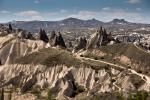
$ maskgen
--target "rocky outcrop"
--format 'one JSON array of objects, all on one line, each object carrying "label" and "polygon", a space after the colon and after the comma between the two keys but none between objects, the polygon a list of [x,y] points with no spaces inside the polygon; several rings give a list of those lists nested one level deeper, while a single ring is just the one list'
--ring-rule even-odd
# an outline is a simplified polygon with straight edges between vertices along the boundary
[{"label": "rocky outcrop", "polygon": [[56,37],[57,37],[55,30],[54,32],[53,30],[50,36],[49,41],[51,45],[51,46],[55,46]]},{"label": "rocky outcrop", "polygon": [[9,38],[8,36],[8,39],[5,43],[4,41],[2,42],[1,43],[0,55],[1,63],[4,64],[11,64],[18,58],[22,56],[24,56],[33,52],[35,52],[41,49],[46,47],[48,45],[42,41],[38,40],[35,41],[31,40],[24,40],[24,41],[17,39]]},{"label": "rocky outcrop", "polygon": [[[127,92],[136,89],[134,84],[132,80],[133,80],[132,74],[130,74],[125,71],[118,70],[113,68],[109,69],[102,68],[98,70],[95,70],[84,66],[80,66],[79,68],[72,67],[68,68],[68,67],[62,65],[58,66],[49,67],[41,65],[37,65],[33,67],[33,65],[5,65],[3,70],[0,73],[3,73],[4,77],[3,77],[5,81],[12,79],[12,77],[14,77],[18,75],[16,74],[22,72],[24,73],[24,77],[22,80],[22,84],[21,93],[24,93],[31,90],[34,86],[38,86],[39,88],[43,89],[43,83],[46,84],[46,89],[47,87],[51,90],[51,94],[56,96],[58,100],[59,99],[63,96],[72,97],[74,97],[77,89],[78,90],[82,86],[88,95],[92,95],[99,92],[104,92],[121,91],[122,88],[122,90]],[[140,85],[139,85],[138,89],[146,90],[150,91],[148,88],[144,88],[146,85],[146,87],[150,87],[149,83],[146,82]]]},{"label": "rocky outcrop", "polygon": [[[2,85],[1,84],[0,88],[5,87],[10,85],[15,86],[20,86],[22,79],[23,81],[23,76],[24,76],[23,72],[20,72],[19,75],[17,75],[14,77],[10,79]],[[1,81],[2,81],[2,80],[1,79]]]},{"label": "rocky outcrop", "polygon": [[27,32],[25,30],[21,30],[20,32],[19,30],[18,37],[19,39],[23,39],[22,40],[27,38]]},{"label": "rocky outcrop", "polygon": [[62,47],[65,48],[66,48],[66,46],[63,38],[60,32],[59,31],[57,38],[56,36],[55,46],[57,46],[57,45]]},{"label": "rocky outcrop", "polygon": [[8,26],[1,24],[0,27],[0,36],[5,36],[11,33],[12,33],[13,30],[11,24],[8,25]]},{"label": "rocky outcrop", "polygon": [[80,37],[78,40],[78,42],[74,49],[75,53],[76,52],[82,49],[86,49],[87,42],[86,37]]},{"label": "rocky outcrop", "polygon": [[66,48],[66,45],[62,36],[60,32],[56,33],[54,30],[51,34],[50,38],[50,42],[51,46],[59,46],[63,48]]},{"label": "rocky outcrop", "polygon": [[37,80],[36,75],[39,74],[37,71],[31,76],[33,77],[26,82],[25,83],[22,87],[20,91],[21,94],[22,92],[22,94],[30,90],[31,90],[31,89],[37,82]]},{"label": "rocky outcrop", "polygon": [[40,29],[39,34],[38,32],[40,40],[44,41],[46,43],[50,42],[49,41],[49,39],[44,29]]},{"label": "rocky outcrop", "polygon": [[68,48],[73,48],[73,45],[71,41],[69,41],[68,44]]},{"label": "rocky outcrop", "polygon": [[8,26],[8,31],[10,34],[13,30],[12,25],[10,23]]},{"label": "rocky outcrop", "polygon": [[26,39],[28,39],[35,40],[34,36],[33,36],[29,31],[26,37]]},{"label": "rocky outcrop", "polygon": [[108,35],[105,28],[104,30],[101,26],[100,30],[99,30],[91,36],[91,37],[88,42],[87,49],[96,48],[100,47],[101,46],[105,46],[109,44],[107,43],[111,43],[109,42],[113,41],[117,43],[119,42],[113,38],[111,33],[109,34]]}]

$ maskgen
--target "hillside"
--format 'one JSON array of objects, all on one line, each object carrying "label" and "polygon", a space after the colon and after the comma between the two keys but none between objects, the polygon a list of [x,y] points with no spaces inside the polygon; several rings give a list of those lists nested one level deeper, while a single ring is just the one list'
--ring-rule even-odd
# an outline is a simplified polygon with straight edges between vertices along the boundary
[{"label": "hillside", "polygon": [[[70,100],[79,99],[83,99],[84,100],[96,98],[101,98],[101,96],[109,98],[109,96],[105,94],[106,92],[111,94],[114,99],[118,99],[118,95],[122,98],[128,98],[133,92],[135,96],[138,91],[142,91],[137,94],[138,96],[142,93],[144,93],[146,98],[150,87],[149,77],[143,75],[145,74],[139,74],[135,71],[131,70],[127,70],[118,66],[113,63],[112,59],[120,55],[124,55],[128,57],[132,58],[133,61],[138,60],[148,64],[150,63],[145,61],[145,59],[149,59],[148,55],[136,49],[135,45],[129,44],[116,44],[109,46],[102,46],[98,48],[93,49],[94,58],[90,59],[82,57],[80,57],[78,53],[72,53],[63,48],[56,46],[51,46],[50,42],[46,43],[44,41],[37,39],[38,40],[23,39],[17,38],[15,35],[10,37],[8,35],[5,37],[1,37],[1,42],[0,40],[1,46],[0,53],[1,57],[0,76],[1,83],[0,86],[4,91],[0,91],[0,98],[3,94],[14,100],[30,100],[28,99],[38,100],[36,99],[44,100],[48,98],[51,99],[56,99],[60,100],[63,98],[65,99],[70,98]],[[96,51],[103,52],[103,56],[98,56],[99,53],[95,52]],[[147,57],[143,60],[139,58],[144,56]],[[89,50],[82,51],[81,49],[81,53],[87,51]],[[108,61],[112,61],[112,62],[108,63]],[[88,55],[90,56],[91,51]]]},{"label": "hillside", "polygon": [[37,65],[40,64],[50,66],[63,65],[63,64],[67,66],[76,66],[80,64],[79,61],[80,60],[75,59],[71,53],[64,50],[51,48],[46,48],[42,49],[37,52],[35,52],[31,54],[27,55],[16,60],[14,63],[25,64],[33,64]]},{"label": "hillside", "polygon": [[94,53],[86,52],[88,53],[83,56],[87,57],[91,57],[95,59],[98,59],[114,63],[117,63],[124,66],[133,68],[134,69],[138,71],[139,72],[145,73],[149,75],[150,75],[150,73],[146,70],[149,70],[150,66],[150,54],[142,51],[143,50],[139,50],[134,44],[124,44],[120,43],[122,44],[117,44],[105,46],[102,46],[98,49],[96,50],[100,52],[98,57],[98,53],[96,56]]},{"label": "hillside", "polygon": [[[105,28],[101,28],[100,30],[95,32],[89,39],[82,37],[78,41],[73,43],[70,49],[66,44],[66,39],[64,39],[60,32],[53,32],[52,36],[49,37],[46,33],[44,29],[41,29],[36,38],[30,34],[23,32],[25,31],[18,32],[17,30],[14,34],[10,27],[1,27],[1,33],[7,33],[0,37],[0,98],[8,98],[14,100],[52,100],[50,99],[63,100],[79,100],[83,99],[84,100],[98,100],[100,99],[105,100],[105,98],[117,100],[120,100],[120,98],[127,100],[131,97],[148,98],[150,89],[150,79],[148,69],[150,64],[149,61],[150,58],[149,53],[140,49],[134,44],[124,44],[116,41],[116,39],[106,32]],[[67,19],[67,23],[70,23],[70,20],[75,20],[75,24],[82,20],[71,19]],[[114,44],[110,44],[110,41],[114,41]],[[74,51],[76,46],[78,49]]]}]

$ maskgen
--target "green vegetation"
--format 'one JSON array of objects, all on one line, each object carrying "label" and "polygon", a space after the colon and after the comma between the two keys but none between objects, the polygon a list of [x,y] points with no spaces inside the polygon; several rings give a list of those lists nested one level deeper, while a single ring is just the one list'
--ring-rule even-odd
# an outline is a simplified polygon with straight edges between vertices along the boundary
[{"label": "green vegetation", "polygon": [[[136,67],[138,69],[133,69],[135,70],[139,72],[139,73],[150,74],[150,73],[146,70],[150,68],[150,54],[147,53],[140,50],[133,45],[135,44],[127,44],[119,43],[121,44],[117,44],[105,46],[101,46],[98,50],[99,50],[104,53],[106,54],[102,56],[100,55],[95,54],[90,51],[89,51],[84,55],[82,56],[89,58],[95,59],[96,60],[100,60],[108,62],[119,65],[123,66],[127,68],[134,68],[134,66],[135,64],[139,66],[138,68]],[[121,56],[125,56],[131,60],[131,65],[127,64],[124,64],[126,63],[120,61],[120,59],[115,59],[113,58],[119,57]]]},{"label": "green vegetation", "polygon": [[54,100],[52,96],[52,95],[50,88],[47,93],[47,96],[46,100]]},{"label": "green vegetation", "polygon": [[144,80],[142,80],[140,76],[133,74],[131,74],[130,77],[131,81],[137,90],[141,85],[143,85],[145,83]]},{"label": "green vegetation", "polygon": [[92,100],[125,100],[122,93],[116,92],[112,93],[109,93],[105,92],[107,93],[95,94],[92,98]]},{"label": "green vegetation", "polygon": [[81,56],[89,58],[91,58],[95,60],[100,60],[108,62],[114,64],[120,65],[125,67],[129,67],[129,66],[123,63],[116,59],[114,59],[114,58],[111,54],[107,54],[103,56],[100,56],[96,54],[92,53],[89,51],[87,51],[87,53]]},{"label": "green vegetation", "polygon": [[130,100],[147,100],[148,94],[148,92],[144,91],[139,91],[133,94],[130,94],[129,99]]},{"label": "green vegetation", "polygon": [[148,97],[148,92],[144,91],[136,91],[138,92],[131,93],[130,92],[126,98],[123,94],[124,94],[126,93],[117,92],[109,93],[105,93],[95,94],[92,98],[92,100],[149,100],[147,99]]},{"label": "green vegetation", "polygon": [[34,85],[36,86],[32,87],[31,92],[33,94],[38,98],[41,98],[41,89],[38,85]]},{"label": "green vegetation", "polygon": [[99,48],[101,51],[111,55],[112,57],[119,56],[123,55],[129,58],[130,60],[131,58],[132,63],[135,63],[140,65],[138,66],[149,67],[150,67],[150,61],[149,63],[150,59],[150,54],[144,52],[138,49],[132,44],[124,44],[120,43],[122,44],[116,44],[107,46],[103,46]]},{"label": "green vegetation", "polygon": [[73,66],[79,66],[77,65],[81,64],[79,60],[74,57],[73,56],[71,53],[61,49],[57,50],[59,49],[48,48],[46,48],[39,51],[40,52],[35,52],[31,54],[27,55],[24,57],[22,57],[16,60],[15,63],[26,64],[40,64],[50,66],[60,65]]},{"label": "green vegetation", "polygon": [[24,64],[33,64],[35,65],[40,64],[48,66],[64,65],[65,65],[69,67],[71,66],[78,67],[89,67],[95,70],[103,69],[104,68],[108,69],[112,67],[107,64],[102,63],[94,61],[88,60],[84,60],[84,62],[83,62],[80,60],[76,58],[69,52],[65,50],[60,49],[48,48],[44,48],[46,49],[42,49],[38,52],[35,52],[31,54],[25,56],[17,59],[16,61],[15,59],[14,65],[15,63]]},{"label": "green vegetation", "polygon": [[76,87],[75,91],[75,95],[79,95],[77,94],[84,92],[85,90],[83,86],[79,85],[76,83],[75,84]]}]

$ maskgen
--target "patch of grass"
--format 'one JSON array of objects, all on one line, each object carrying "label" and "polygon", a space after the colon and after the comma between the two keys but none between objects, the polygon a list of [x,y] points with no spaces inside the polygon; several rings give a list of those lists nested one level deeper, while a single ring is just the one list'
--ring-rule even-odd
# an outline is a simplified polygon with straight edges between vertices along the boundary
[{"label": "patch of grass", "polygon": [[87,53],[82,56],[84,57],[91,58],[95,60],[100,60],[105,61],[111,63],[120,65],[125,67],[129,67],[125,64],[124,64],[118,60],[114,59],[112,55],[111,54],[107,54],[103,56],[100,56],[88,51],[87,52]]},{"label": "patch of grass", "polygon": [[143,85],[145,83],[144,80],[142,80],[140,76],[133,74],[131,74],[130,77],[131,81],[137,90],[141,85]]},{"label": "patch of grass", "polygon": [[107,46],[103,46],[99,48],[101,51],[106,53],[112,55],[112,57],[123,55],[129,58],[130,60],[131,58],[132,63],[135,63],[140,65],[138,66],[149,67],[150,67],[150,54],[144,52],[138,49],[132,44],[127,44],[119,43],[121,44],[116,44]]},{"label": "patch of grass", "polygon": [[108,65],[107,64],[96,62],[89,60],[84,60],[84,62],[83,62],[80,60],[76,58],[69,52],[65,50],[60,49],[48,48],[44,48],[46,49],[42,49],[38,52],[35,52],[31,54],[27,55],[23,57],[21,57],[16,60],[15,60],[14,64],[32,64],[36,65],[40,64],[45,65],[50,67],[51,66],[62,65],[66,65],[68,67],[74,66],[75,67],[87,67],[91,68],[95,70],[100,70],[98,69],[104,68]]},{"label": "patch of grass", "polygon": [[109,93],[106,92],[106,93],[95,94],[92,98],[92,100],[125,100],[125,99],[122,93],[119,92]]},{"label": "patch of grass", "polygon": [[74,57],[73,56],[71,53],[61,49],[57,50],[59,49],[48,48],[44,48],[46,49],[42,49],[38,52],[35,52],[31,54],[27,55],[16,60],[15,63],[24,64],[36,64],[34,65],[40,64],[48,66],[62,65],[71,66],[79,66],[77,65],[81,64],[79,60]]},{"label": "patch of grass", "polygon": [[147,100],[148,94],[148,92],[144,91],[137,91],[136,93],[132,94],[131,95],[130,93],[129,100]]},{"label": "patch of grass", "polygon": [[53,96],[52,95],[51,89],[49,89],[47,93],[47,95],[46,100],[55,100]]},{"label": "patch of grass", "polygon": [[[101,46],[98,50],[106,54],[104,56],[98,55],[88,51],[85,55],[82,55],[85,57],[94,59],[99,60],[105,61],[108,62],[119,65],[123,66],[127,68],[136,68],[133,70],[139,71],[145,74],[150,74],[147,72],[146,71],[150,69],[150,54],[144,52],[135,47],[134,44],[129,44],[119,43],[121,44],[117,44],[105,46]],[[119,57],[117,56],[125,56],[131,60],[131,65],[127,64],[126,64],[122,62],[118,59],[114,59],[115,57]],[[140,67],[135,67],[133,66],[137,65]]]},{"label": "patch of grass", "polygon": [[76,88],[75,91],[75,95],[76,95],[85,91],[84,87],[80,85],[79,86],[76,82],[75,84]]}]

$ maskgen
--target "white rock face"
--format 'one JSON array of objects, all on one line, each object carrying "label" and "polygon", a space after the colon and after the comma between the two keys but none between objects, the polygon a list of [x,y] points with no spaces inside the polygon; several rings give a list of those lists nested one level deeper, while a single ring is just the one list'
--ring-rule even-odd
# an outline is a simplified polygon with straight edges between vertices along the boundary
[{"label": "white rock face", "polygon": [[[122,72],[118,70],[112,68],[111,70],[100,69],[99,71],[96,71],[90,68],[87,68],[83,66],[78,68],[72,67],[68,68],[68,67],[62,65],[60,66],[48,67],[41,65],[35,65],[37,66],[31,65],[24,65],[18,64],[14,65],[5,65],[0,67],[4,68],[0,71],[0,76],[1,80],[5,79],[5,82],[9,81],[11,79],[16,76],[21,72],[25,73],[24,74],[24,79],[22,80],[23,84],[24,84],[35,76],[37,81],[33,81],[37,83],[33,84],[36,85],[40,87],[41,89],[48,88],[46,89],[50,88],[52,89],[52,93],[56,93],[58,99],[64,96],[72,97],[74,94],[75,83],[79,85],[84,87],[88,94],[93,94],[99,92],[103,92],[122,91],[120,90],[128,92],[126,91],[134,90],[135,88],[131,81],[130,80],[130,74],[126,74],[126,76],[124,71],[122,71]],[[145,90],[149,91],[149,84],[146,84],[146,83],[139,87],[139,90]],[[115,79],[115,82],[112,82],[112,78]]]},{"label": "white rock face", "polygon": [[50,47],[50,45],[43,42],[44,41],[36,40],[37,41],[33,40],[35,41],[31,40],[22,40],[10,38],[9,37],[7,38],[5,36],[4,40],[5,38],[7,39],[4,42],[2,38],[2,42],[1,40],[0,43],[2,48],[0,50],[0,59],[3,65],[5,64],[9,65],[7,64],[12,64],[16,59],[22,56],[24,56],[33,52],[36,52],[41,49],[46,47]]}]

